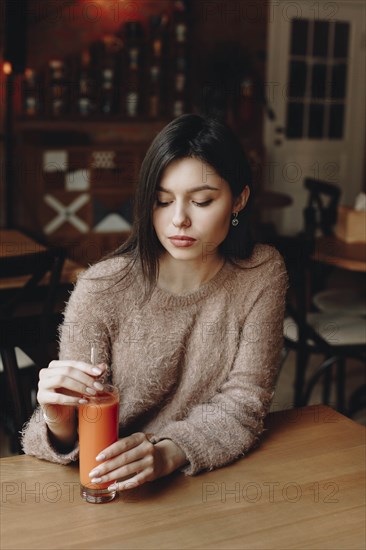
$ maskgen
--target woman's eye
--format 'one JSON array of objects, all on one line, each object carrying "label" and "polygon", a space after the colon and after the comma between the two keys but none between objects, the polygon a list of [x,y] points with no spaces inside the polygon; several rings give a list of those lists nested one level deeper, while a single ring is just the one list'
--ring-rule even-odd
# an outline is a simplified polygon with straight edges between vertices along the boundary
[{"label": "woman's eye", "polygon": [[201,203],[195,202],[193,203],[196,204],[196,205],[201,207],[208,206],[212,201],[213,200],[209,200]]},{"label": "woman's eye", "polygon": [[[210,200],[200,202],[196,201],[192,201],[195,206],[201,206],[199,207],[207,206],[212,203],[212,199],[208,199]],[[158,199],[156,199],[156,202],[157,206],[162,206],[160,207],[169,206],[169,203],[170,205],[172,201],[161,201]]]}]

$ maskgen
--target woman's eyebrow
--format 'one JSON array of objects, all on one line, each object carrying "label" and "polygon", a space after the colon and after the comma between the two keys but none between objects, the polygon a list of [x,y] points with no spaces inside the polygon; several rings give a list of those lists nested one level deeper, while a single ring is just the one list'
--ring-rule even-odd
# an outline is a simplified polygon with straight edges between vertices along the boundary
[{"label": "woman's eyebrow", "polygon": [[[198,187],[192,188],[186,191],[187,194],[204,190],[210,190],[219,191],[219,189],[208,185],[203,185]],[[160,191],[168,193],[172,193],[172,192],[160,186],[158,186],[156,191]]]}]

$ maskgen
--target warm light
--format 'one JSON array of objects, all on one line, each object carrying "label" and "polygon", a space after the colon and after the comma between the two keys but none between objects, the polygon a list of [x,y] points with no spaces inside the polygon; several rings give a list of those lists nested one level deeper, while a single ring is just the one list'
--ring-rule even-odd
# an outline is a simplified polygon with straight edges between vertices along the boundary
[{"label": "warm light", "polygon": [[3,71],[5,75],[10,75],[12,72],[12,66],[10,62],[4,62],[3,67]]},{"label": "warm light", "polygon": [[94,0],[94,3],[97,4],[101,5],[105,7],[110,7],[110,0]]}]

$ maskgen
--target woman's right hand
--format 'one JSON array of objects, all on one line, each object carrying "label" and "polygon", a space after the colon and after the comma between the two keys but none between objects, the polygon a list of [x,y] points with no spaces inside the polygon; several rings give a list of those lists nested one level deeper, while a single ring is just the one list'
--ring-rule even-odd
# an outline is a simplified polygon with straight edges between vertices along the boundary
[{"label": "woman's right hand", "polygon": [[106,364],[92,365],[81,361],[63,360],[54,360],[49,364],[48,368],[42,369],[39,374],[39,379],[37,399],[42,409],[45,420],[50,431],[53,435],[53,442],[56,446],[64,448],[72,447],[77,438],[76,425],[76,408],[78,404],[85,403],[85,395],[95,395],[104,388],[97,378],[105,372]]}]

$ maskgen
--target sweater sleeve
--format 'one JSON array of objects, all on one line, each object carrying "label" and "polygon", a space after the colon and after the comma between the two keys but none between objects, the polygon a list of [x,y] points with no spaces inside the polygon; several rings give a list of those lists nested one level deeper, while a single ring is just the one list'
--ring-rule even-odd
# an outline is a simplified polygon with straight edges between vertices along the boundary
[{"label": "sweater sleeve", "polygon": [[228,378],[209,402],[196,405],[183,420],[170,422],[155,435],[154,443],[164,439],[172,439],[185,453],[189,463],[180,469],[187,475],[193,475],[204,469],[211,470],[225,465],[245,454],[258,440],[264,428],[264,419],[268,412],[274,392],[283,341],[283,323],[285,300],[288,279],[283,262],[281,258],[274,262],[266,280],[245,320],[236,356]]},{"label": "sweater sleeve", "polygon": [[[64,320],[59,330],[59,360],[77,360],[90,362],[91,342],[96,344],[99,355],[98,359],[108,363],[109,343],[108,330],[101,316],[102,307],[98,307],[98,302],[103,294],[100,290],[100,285],[96,284],[88,275],[91,270],[87,270],[86,275],[80,276],[64,312]],[[48,436],[49,432],[40,407],[38,407],[22,431],[22,446],[25,453],[48,461],[66,464],[78,459],[79,450],[77,443],[73,450],[67,454],[60,454],[51,444]]]}]

